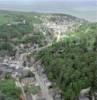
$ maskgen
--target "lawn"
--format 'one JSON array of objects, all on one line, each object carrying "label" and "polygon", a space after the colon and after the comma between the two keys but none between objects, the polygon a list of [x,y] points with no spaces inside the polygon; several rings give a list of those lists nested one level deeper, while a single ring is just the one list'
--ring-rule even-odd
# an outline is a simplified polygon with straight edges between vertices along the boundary
[{"label": "lawn", "polygon": [[[18,100],[21,93],[20,89],[16,87],[14,80],[10,79],[4,79],[6,80],[1,80],[0,83],[0,91],[3,95],[2,94],[3,98],[6,98],[3,100]],[[9,98],[11,99],[8,99]],[[0,98],[0,100],[1,100],[1,99]]]}]

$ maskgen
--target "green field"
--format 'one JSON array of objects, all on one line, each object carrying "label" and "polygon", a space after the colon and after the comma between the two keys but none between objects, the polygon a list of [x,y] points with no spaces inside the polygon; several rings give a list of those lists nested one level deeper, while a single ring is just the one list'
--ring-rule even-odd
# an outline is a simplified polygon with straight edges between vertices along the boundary
[{"label": "green field", "polygon": [[28,88],[30,89],[28,91],[34,95],[40,92],[40,87],[38,86],[34,86],[34,85]]},{"label": "green field", "polygon": [[0,25],[8,23],[12,21],[12,19],[11,18],[4,14],[0,14]]}]

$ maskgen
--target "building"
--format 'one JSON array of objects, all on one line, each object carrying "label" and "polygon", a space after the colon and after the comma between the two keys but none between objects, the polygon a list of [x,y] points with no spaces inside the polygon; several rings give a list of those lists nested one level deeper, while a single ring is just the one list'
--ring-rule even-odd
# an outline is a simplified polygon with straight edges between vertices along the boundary
[{"label": "building", "polygon": [[21,79],[21,83],[23,86],[27,86],[34,85],[36,83],[35,78],[31,77],[29,78],[28,76],[27,78]]},{"label": "building", "polygon": [[0,64],[0,71],[4,72],[5,73],[12,73],[14,69],[10,67],[8,66],[10,65],[4,64]]}]

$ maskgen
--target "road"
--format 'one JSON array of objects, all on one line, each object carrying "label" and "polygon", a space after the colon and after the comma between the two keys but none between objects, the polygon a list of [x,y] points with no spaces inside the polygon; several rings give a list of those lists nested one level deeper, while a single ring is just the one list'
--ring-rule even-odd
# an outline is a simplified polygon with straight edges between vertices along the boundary
[{"label": "road", "polygon": [[[46,85],[43,80],[41,76],[40,77],[36,71],[34,72],[35,76],[35,77],[40,86],[41,89],[44,97],[46,100],[53,100],[53,98],[49,93],[48,87]],[[31,53],[35,51],[39,51],[38,52],[46,48],[51,46],[52,44],[53,43],[49,44],[45,46],[38,48],[32,50],[32,49],[27,51],[27,52],[20,54],[19,60],[20,62],[20,66],[22,66],[22,64],[24,56],[29,55],[27,54]],[[25,98],[25,100],[26,100],[26,95],[23,88],[21,84],[19,83],[23,94]],[[37,64],[35,63],[33,66],[34,66]],[[33,68],[34,68],[35,67],[33,67]],[[31,68],[31,70],[32,70],[32,69]]]},{"label": "road", "polygon": [[42,51],[42,50],[47,48],[53,45],[51,44],[53,43],[50,43],[42,47],[37,48],[32,50],[32,49],[29,50],[25,53],[32,53],[36,51],[38,52]]},{"label": "road", "polygon": [[24,100],[28,100],[26,98],[26,93],[25,95],[24,89],[22,85],[19,81],[18,79],[17,83],[21,89],[24,99]]},{"label": "road", "polygon": [[42,77],[37,74],[39,73],[35,72],[34,72],[36,80],[37,80],[39,84],[42,91],[43,95],[46,100],[53,100],[52,96],[49,94],[49,91],[46,85],[42,79]]},{"label": "road", "polygon": [[[48,48],[48,47],[52,46],[52,43],[49,43],[48,45],[38,48],[34,49],[30,49],[24,53],[20,54],[20,56],[16,58],[20,59],[19,60],[20,64],[19,66],[21,67],[22,66],[24,57],[28,55],[29,54],[34,53],[32,52],[38,51],[38,52],[43,50],[44,49]],[[19,52],[18,50],[17,52]]]}]

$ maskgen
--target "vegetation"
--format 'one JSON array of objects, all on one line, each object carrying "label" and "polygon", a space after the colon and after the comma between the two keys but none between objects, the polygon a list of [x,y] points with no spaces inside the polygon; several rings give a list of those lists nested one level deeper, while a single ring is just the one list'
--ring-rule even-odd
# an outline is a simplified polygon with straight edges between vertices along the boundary
[{"label": "vegetation", "polygon": [[31,87],[28,87],[28,91],[33,94],[35,95],[36,94],[40,92],[40,88],[41,87],[37,86],[32,85]]},{"label": "vegetation", "polygon": [[[29,44],[30,45],[38,44],[39,47],[46,45],[47,45],[47,43],[53,42],[55,39],[54,35],[52,35],[53,31],[46,26],[44,27],[45,24],[49,22],[51,23],[52,22],[59,24],[66,20],[69,24],[72,23],[76,25],[78,25],[79,22],[80,24],[82,20],[83,23],[83,20],[77,18],[69,15],[59,14],[48,14],[34,13],[30,13],[16,12],[4,11],[0,11],[0,56],[4,56],[6,55],[11,56],[15,54],[16,47],[20,46],[20,44],[23,44],[26,48]],[[66,16],[68,17],[65,17]]]},{"label": "vegetation", "polygon": [[[97,89],[97,38],[97,23],[87,23],[87,22],[83,24],[85,25],[80,25],[80,27],[74,32],[69,34],[69,37],[65,38],[64,41],[58,42],[60,43],[55,43],[50,47],[38,53],[37,59],[41,59],[41,62],[44,67],[45,71],[47,74],[50,80],[52,80],[61,89],[64,100],[74,100],[78,97],[81,90],[81,89],[91,87],[91,89],[90,96],[95,94],[94,93]],[[41,18],[45,18],[45,16],[40,18],[41,14],[21,13],[22,14],[15,12],[16,13],[10,12],[0,12],[0,56],[2,55],[3,56],[7,54],[12,55],[15,51],[15,47],[20,46],[18,45],[22,44],[26,45],[30,43],[31,47],[33,44],[37,44],[40,46],[46,45],[47,40],[49,36],[48,37],[49,33],[48,35],[47,33],[45,37],[42,32],[40,32],[41,29],[37,25],[41,24],[42,22]],[[20,90],[19,89],[15,87],[15,84],[13,80],[9,79],[9,76],[6,76],[6,79],[0,81],[0,100],[1,100],[2,97],[4,100],[18,100],[20,94]],[[72,16],[68,16],[64,19],[64,15],[61,15],[61,17],[53,16],[55,17],[48,18],[48,21],[59,23],[65,20],[71,22],[77,21],[78,20],[77,24],[75,26],[80,22],[80,18],[79,20],[76,18]],[[39,90],[39,87],[37,88],[33,86],[32,87],[30,91],[34,94]],[[28,76],[33,76],[33,74],[29,73]],[[35,26],[37,27],[35,31]],[[54,36],[51,36],[51,40],[52,38]]]},{"label": "vegetation", "polygon": [[95,23],[91,24],[81,25],[77,31],[76,29],[76,32],[71,34],[70,37],[66,38],[62,42],[54,44],[53,46],[46,49],[40,52],[38,57],[36,58],[41,59],[41,62],[44,67],[45,71],[47,74],[50,80],[51,80],[61,89],[65,100],[74,100],[78,97],[81,90],[82,89],[86,88],[91,87],[91,92],[90,96],[93,95],[94,91],[97,91],[97,23]]},{"label": "vegetation", "polygon": [[1,80],[0,83],[0,98],[3,98],[1,99],[0,100],[19,100],[20,93],[21,93],[20,89],[18,89],[15,85],[14,81],[11,79],[4,79],[6,80]]},{"label": "vegetation", "polygon": [[40,24],[41,22],[39,18],[39,15],[37,14],[25,13],[9,12],[5,11],[7,12],[2,12],[1,10],[0,15],[0,56],[3,56],[7,54],[12,55],[12,54],[14,51],[16,46],[20,45],[21,44],[26,44],[30,43],[34,44],[35,43],[40,45],[44,45],[44,41],[43,43],[44,38],[43,34],[40,32],[38,32],[39,30],[36,32],[34,32],[34,30],[33,25],[36,24]]}]

